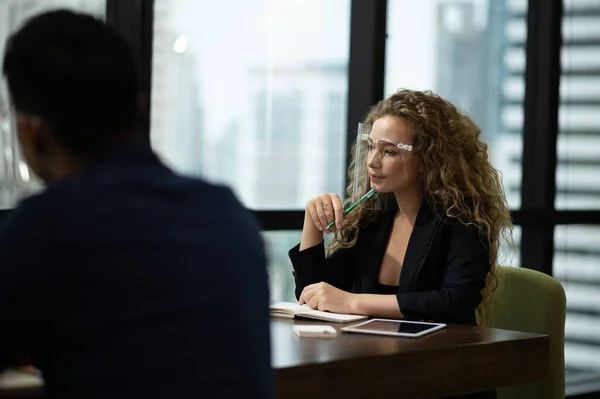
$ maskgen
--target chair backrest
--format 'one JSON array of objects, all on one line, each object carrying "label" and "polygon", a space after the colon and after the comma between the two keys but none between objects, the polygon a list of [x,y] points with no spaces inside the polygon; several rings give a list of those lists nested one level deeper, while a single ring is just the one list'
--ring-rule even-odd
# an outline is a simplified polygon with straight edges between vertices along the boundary
[{"label": "chair backrest", "polygon": [[531,383],[517,386],[498,389],[498,399],[565,399],[564,344],[564,332],[566,312],[566,299],[563,286],[554,278],[540,272],[523,268],[502,266],[497,268],[498,285],[492,300],[492,314],[491,327],[494,328],[544,334],[549,335],[549,372],[544,379]]}]

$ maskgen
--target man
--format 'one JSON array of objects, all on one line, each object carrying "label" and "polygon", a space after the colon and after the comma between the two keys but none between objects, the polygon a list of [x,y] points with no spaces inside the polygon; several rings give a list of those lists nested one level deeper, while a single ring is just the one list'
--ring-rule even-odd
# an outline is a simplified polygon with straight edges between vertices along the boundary
[{"label": "man", "polygon": [[0,231],[0,358],[4,367],[32,361],[43,373],[47,398],[269,398],[272,388],[270,358],[267,273],[264,246],[254,219],[240,204],[229,189],[173,174],[135,134],[138,77],[129,47],[118,34],[98,19],[66,11],[53,11],[30,19],[7,43],[3,66],[14,110],[16,130],[24,158],[34,172],[48,185],[45,191],[20,202]]}]

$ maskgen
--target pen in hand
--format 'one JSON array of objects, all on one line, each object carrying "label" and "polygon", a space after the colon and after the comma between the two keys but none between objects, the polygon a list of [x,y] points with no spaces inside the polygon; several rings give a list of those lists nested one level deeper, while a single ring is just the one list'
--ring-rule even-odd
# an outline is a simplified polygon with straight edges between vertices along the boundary
[{"label": "pen in hand", "polygon": [[[344,209],[343,215],[345,216],[353,210],[359,205],[367,200],[372,197],[375,193],[375,189],[371,189],[358,200],[354,203],[349,206],[345,211]],[[332,228],[335,224],[335,220],[334,220],[327,225],[326,230]]]}]

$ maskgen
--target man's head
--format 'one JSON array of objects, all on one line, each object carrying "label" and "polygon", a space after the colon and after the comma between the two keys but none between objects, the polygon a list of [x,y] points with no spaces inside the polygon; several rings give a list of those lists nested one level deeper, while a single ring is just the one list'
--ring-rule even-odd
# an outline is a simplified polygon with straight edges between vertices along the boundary
[{"label": "man's head", "polygon": [[85,162],[102,155],[135,138],[135,125],[137,109],[138,87],[136,66],[129,47],[122,37],[102,21],[86,15],[61,10],[41,14],[31,19],[8,39],[3,62],[3,67],[15,112],[17,134],[25,159],[36,174],[44,180],[56,179],[56,163],[64,163],[66,158]]}]

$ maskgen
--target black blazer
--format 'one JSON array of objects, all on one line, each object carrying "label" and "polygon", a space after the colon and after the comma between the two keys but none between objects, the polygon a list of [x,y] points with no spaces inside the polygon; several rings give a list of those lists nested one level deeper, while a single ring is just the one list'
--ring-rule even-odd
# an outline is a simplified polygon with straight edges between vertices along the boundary
[{"label": "black blazer", "polygon": [[[437,216],[428,202],[423,200],[407,248],[398,287],[397,298],[400,309],[407,320],[429,320],[448,323],[476,325],[475,310],[481,301],[481,294],[489,268],[489,250],[475,225],[467,226],[450,220],[444,216]],[[299,244],[290,250],[289,255],[293,265],[296,285],[296,298],[300,295],[304,287],[310,284],[323,281],[346,291],[358,293],[374,293],[382,261],[391,230],[396,209],[385,212],[375,221],[359,229],[358,241],[354,247],[337,251],[327,260],[323,243],[299,252]]]},{"label": "black blazer", "polygon": [[273,374],[270,361],[269,294],[264,245],[255,216],[244,208],[228,188],[181,176],[173,172],[160,161],[147,143],[123,147],[101,159],[80,175],[50,184],[45,191],[26,199],[8,216],[0,231],[0,366],[6,366],[15,355],[28,354],[43,372],[47,398],[125,399],[200,398],[273,398]]}]

